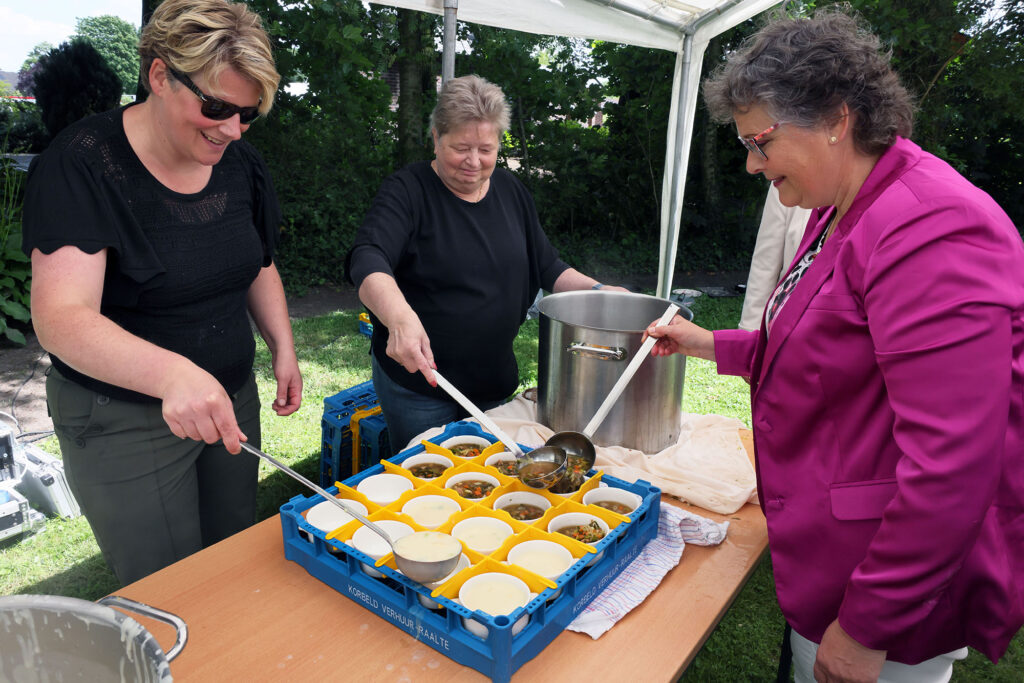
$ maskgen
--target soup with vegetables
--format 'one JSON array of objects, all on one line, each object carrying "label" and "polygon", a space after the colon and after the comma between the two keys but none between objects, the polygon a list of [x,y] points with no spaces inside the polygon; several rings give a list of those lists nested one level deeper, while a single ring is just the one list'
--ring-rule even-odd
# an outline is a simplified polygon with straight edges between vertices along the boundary
[{"label": "soup with vegetables", "polygon": [[596,501],[591,504],[621,514],[626,515],[630,514],[634,509],[632,506],[615,501]]},{"label": "soup with vegetables", "polygon": [[503,474],[514,477],[517,476],[517,464],[515,460],[505,460],[494,463],[493,465],[497,470]]},{"label": "soup with vegetables", "polygon": [[474,499],[480,499],[485,497],[493,491],[494,487],[492,483],[482,480],[465,480],[453,484],[450,488],[463,498]]},{"label": "soup with vegetables", "polygon": [[594,543],[604,538],[605,533],[599,524],[595,521],[592,521],[587,524],[569,526],[558,529],[557,532],[568,536],[584,543]]},{"label": "soup with vegetables", "polygon": [[505,511],[514,519],[522,521],[533,520],[540,518],[544,514],[544,510],[538,506],[520,503],[505,506],[500,509]]},{"label": "soup with vegetables", "polygon": [[475,443],[463,443],[459,444],[455,444],[449,447],[453,454],[462,458],[474,458],[480,455],[482,451],[481,446]]},{"label": "soup with vegetables", "polygon": [[428,479],[439,477],[444,473],[446,466],[439,463],[422,463],[409,468],[410,473],[419,478]]},{"label": "soup with vegetables", "polygon": [[561,494],[573,493],[578,490],[585,480],[586,471],[586,460],[578,456],[570,455],[567,459],[567,467],[565,475],[553,486],[550,489],[551,492]]}]

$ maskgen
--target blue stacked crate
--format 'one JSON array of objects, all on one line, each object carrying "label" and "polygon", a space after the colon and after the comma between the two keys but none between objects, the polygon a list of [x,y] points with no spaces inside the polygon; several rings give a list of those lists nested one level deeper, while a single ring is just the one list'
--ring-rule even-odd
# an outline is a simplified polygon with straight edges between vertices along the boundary
[{"label": "blue stacked crate", "polygon": [[358,318],[359,320],[359,332],[365,336],[372,337],[373,330],[373,326],[368,314],[364,312],[359,314]]},{"label": "blue stacked crate", "polygon": [[324,399],[324,412],[322,418],[322,442],[320,476],[320,483],[322,487],[332,486],[336,480],[345,479],[353,473],[351,420],[357,411],[365,411],[379,405],[372,381],[368,381],[349,388]]},{"label": "blue stacked crate", "polygon": [[389,459],[392,455],[387,426],[383,416],[380,413],[363,417],[359,422],[359,471],[377,464],[384,459]]}]

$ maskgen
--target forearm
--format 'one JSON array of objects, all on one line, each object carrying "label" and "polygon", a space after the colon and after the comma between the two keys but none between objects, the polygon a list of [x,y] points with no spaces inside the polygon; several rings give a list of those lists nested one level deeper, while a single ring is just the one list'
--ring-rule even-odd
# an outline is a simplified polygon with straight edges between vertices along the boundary
[{"label": "forearm", "polygon": [[393,277],[385,273],[378,272],[369,274],[359,286],[358,294],[361,301],[389,330],[397,328],[402,322],[414,318],[418,320],[417,315],[408,303]]},{"label": "forearm", "polygon": [[553,293],[569,291],[590,289],[599,282],[593,278],[581,273],[573,268],[568,268],[559,275],[554,284]]},{"label": "forearm", "polygon": [[275,358],[280,354],[295,355],[292,329],[288,313],[286,300],[281,279],[275,265],[271,264],[263,269],[248,290],[247,299],[248,309],[262,337]]},{"label": "forearm", "polygon": [[162,399],[171,379],[192,368],[193,363],[181,355],[159,347],[126,331],[99,312],[83,306],[69,305],[56,307],[33,306],[33,323],[41,346],[77,371],[100,381]]}]

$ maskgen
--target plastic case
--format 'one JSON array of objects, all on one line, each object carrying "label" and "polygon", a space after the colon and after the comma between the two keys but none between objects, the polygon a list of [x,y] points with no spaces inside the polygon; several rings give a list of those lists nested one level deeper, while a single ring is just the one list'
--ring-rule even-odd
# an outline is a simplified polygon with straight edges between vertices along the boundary
[{"label": "plastic case", "polygon": [[367,381],[324,399],[324,412],[322,418],[322,442],[320,472],[320,486],[326,487],[359,471],[360,461],[353,458],[352,419],[360,412],[364,413],[361,417],[380,412],[379,404],[371,381]]},{"label": "plastic case", "polygon": [[40,450],[31,444],[27,444],[15,454],[17,461],[22,465],[21,480],[16,486],[17,490],[29,500],[31,504],[49,516],[76,517],[81,515],[80,507],[70,489],[61,460]]},{"label": "plastic case", "polygon": [[[504,511],[489,506],[502,493],[519,490],[536,491],[482,463],[501,447],[496,445],[470,460],[453,457],[455,465],[435,480],[418,480],[399,464],[408,457],[426,450],[420,444],[374,466],[328,490],[338,496],[364,503],[372,520],[400,520],[416,529],[424,528],[399,511],[409,499],[422,495],[443,495],[457,499],[461,508],[437,530],[447,533],[456,522],[475,516],[494,516],[513,526],[514,534],[487,556],[465,548],[471,564],[432,589],[403,577],[388,554],[378,562],[345,543],[360,526],[356,521],[326,533],[306,523],[303,513],[320,501],[319,496],[296,496],[280,508],[285,558],[298,563],[316,578],[441,653],[500,682],[508,681],[516,670],[543,650],[637,555],[647,542],[657,535],[661,490],[642,480],[633,484],[597,473],[590,476],[577,493],[566,496],[540,492],[552,505],[540,519],[529,522],[514,520]],[[487,571],[510,573],[526,582],[535,597],[512,614],[493,617],[480,611],[471,612],[456,601],[460,587],[468,578]],[[509,549],[520,541],[542,538],[565,546],[576,560],[555,582],[516,566],[504,564]],[[591,513],[607,523],[611,531],[593,546],[545,530],[548,521],[558,514],[574,511]],[[415,487],[387,506],[374,504],[354,488],[363,478],[384,472],[408,476]],[[602,508],[582,505],[582,494],[602,483],[632,491],[643,499],[641,506],[627,517]],[[465,471],[487,472],[502,482],[487,497],[474,501],[461,498],[443,485],[448,478]],[[431,452],[451,436],[474,435],[497,441],[474,422],[449,423],[443,433],[431,439]],[[371,578],[361,565],[373,566],[384,578]],[[486,630],[486,638],[473,634],[463,622],[470,619],[476,631]]]}]

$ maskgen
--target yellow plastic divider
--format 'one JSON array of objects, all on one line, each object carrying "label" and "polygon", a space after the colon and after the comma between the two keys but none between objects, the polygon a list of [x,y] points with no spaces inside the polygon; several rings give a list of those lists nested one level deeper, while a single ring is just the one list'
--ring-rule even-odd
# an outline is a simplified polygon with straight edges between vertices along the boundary
[{"label": "yellow plastic divider", "polygon": [[359,422],[365,417],[378,414],[382,412],[382,407],[378,405],[367,409],[362,409],[356,410],[350,419],[350,428],[352,443],[352,476],[359,473],[360,454]]}]

